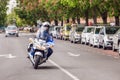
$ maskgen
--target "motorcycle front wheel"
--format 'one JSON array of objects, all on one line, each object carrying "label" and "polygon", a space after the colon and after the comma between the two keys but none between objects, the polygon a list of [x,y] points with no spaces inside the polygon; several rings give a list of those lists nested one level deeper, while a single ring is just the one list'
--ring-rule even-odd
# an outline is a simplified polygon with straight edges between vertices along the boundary
[{"label": "motorcycle front wheel", "polygon": [[37,55],[34,57],[34,63],[35,61],[34,68],[34,69],[38,69],[38,66],[40,62],[41,58],[41,56]]}]

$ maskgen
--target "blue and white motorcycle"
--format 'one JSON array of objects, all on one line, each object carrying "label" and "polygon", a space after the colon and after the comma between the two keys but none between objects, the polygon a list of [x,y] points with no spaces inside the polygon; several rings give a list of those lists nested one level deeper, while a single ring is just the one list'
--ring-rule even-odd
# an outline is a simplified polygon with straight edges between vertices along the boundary
[{"label": "blue and white motorcycle", "polygon": [[[35,70],[36,69],[39,67],[37,66],[45,62],[46,62],[47,58],[48,50],[50,47],[52,49],[54,45],[54,42],[50,42],[46,43],[46,41],[39,39],[35,39],[29,38],[28,52],[28,57],[32,63]],[[33,48],[35,52],[34,51],[34,56],[31,56],[30,52]]]}]

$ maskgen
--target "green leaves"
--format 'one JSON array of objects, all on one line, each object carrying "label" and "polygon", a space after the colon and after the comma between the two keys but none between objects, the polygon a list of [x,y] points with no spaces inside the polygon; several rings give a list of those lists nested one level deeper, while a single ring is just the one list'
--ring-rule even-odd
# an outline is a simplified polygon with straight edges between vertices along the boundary
[{"label": "green leaves", "polygon": [[98,17],[99,16],[101,16],[103,19],[108,20],[106,19],[108,15],[115,16],[119,16],[120,14],[120,7],[117,6],[120,6],[120,0],[40,0],[40,3],[39,0],[19,0],[20,2],[20,3],[19,7],[20,11],[16,11],[17,15],[18,14],[20,18],[25,19],[27,23],[34,24],[35,24],[36,20],[39,19],[43,20],[44,22],[45,20],[50,21],[56,20],[60,21],[64,19],[64,20],[71,19],[71,18],[74,19],[80,19],[80,17],[85,18],[87,23],[89,18],[93,18],[94,16],[94,19]]},{"label": "green leaves", "polygon": [[0,0],[0,26],[4,26],[6,22],[6,17],[7,13],[6,15],[7,8],[7,4],[8,0]]}]

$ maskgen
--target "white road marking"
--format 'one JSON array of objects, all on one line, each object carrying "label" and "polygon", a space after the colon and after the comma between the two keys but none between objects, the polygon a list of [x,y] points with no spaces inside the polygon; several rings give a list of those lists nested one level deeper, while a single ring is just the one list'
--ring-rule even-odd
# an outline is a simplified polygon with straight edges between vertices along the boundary
[{"label": "white road marking", "polygon": [[77,57],[81,55],[79,54],[74,54],[70,52],[67,53],[71,56]]},{"label": "white road marking", "polygon": [[113,56],[111,55],[106,55],[109,56]]},{"label": "white road marking", "polygon": [[114,57],[115,59],[119,59],[119,57],[115,56]]},{"label": "white road marking", "polygon": [[6,56],[6,58],[11,58],[9,59],[13,58],[15,58],[17,57],[12,55],[12,54],[8,54],[10,55]]},{"label": "white road marking", "polygon": [[3,57],[13,59],[11,58],[16,58],[16,56],[14,56],[11,54],[3,54],[5,55],[0,55],[0,57]]},{"label": "white road marking", "polygon": [[51,63],[57,67],[62,71],[72,78],[74,80],[81,80],[75,76],[60,66],[53,61],[49,59],[50,64]]},{"label": "white road marking", "polygon": [[103,52],[102,55],[105,55]]}]

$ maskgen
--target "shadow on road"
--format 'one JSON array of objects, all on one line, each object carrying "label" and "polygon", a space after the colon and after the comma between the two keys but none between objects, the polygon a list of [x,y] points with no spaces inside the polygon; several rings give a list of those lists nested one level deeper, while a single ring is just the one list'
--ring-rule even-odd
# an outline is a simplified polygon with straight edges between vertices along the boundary
[{"label": "shadow on road", "polygon": [[59,69],[55,66],[39,66],[38,69],[45,69],[43,70],[47,69],[45,70],[54,69]]}]

